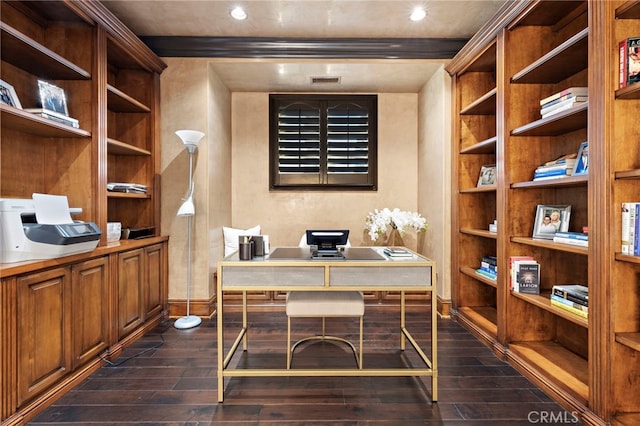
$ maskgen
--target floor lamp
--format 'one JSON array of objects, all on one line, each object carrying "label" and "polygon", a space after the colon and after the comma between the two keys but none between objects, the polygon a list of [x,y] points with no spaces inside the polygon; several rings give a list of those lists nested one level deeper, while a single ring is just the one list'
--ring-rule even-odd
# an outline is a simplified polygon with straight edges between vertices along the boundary
[{"label": "floor lamp", "polygon": [[201,322],[201,318],[194,315],[190,315],[190,299],[191,277],[191,260],[192,244],[191,240],[192,230],[192,220],[195,213],[195,207],[193,201],[194,184],[193,181],[193,158],[199,143],[204,135],[202,132],[191,130],[180,130],[175,133],[183,142],[189,156],[189,191],[187,197],[177,212],[177,216],[187,216],[187,245],[187,283],[186,316],[177,319],[174,323],[174,327],[180,329],[188,329],[198,326]]}]

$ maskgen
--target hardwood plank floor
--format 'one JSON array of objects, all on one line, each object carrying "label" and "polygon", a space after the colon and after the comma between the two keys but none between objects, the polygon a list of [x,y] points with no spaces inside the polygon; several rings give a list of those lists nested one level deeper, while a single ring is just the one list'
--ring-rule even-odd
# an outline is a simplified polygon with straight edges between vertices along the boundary
[{"label": "hardwood plank floor", "polygon": [[[455,322],[449,319],[438,319],[439,401],[431,403],[430,378],[384,377],[279,377],[230,378],[226,383],[224,404],[217,404],[216,359],[216,322],[214,318],[191,330],[176,330],[168,320],[130,347],[111,365],[106,365],[35,418],[30,425],[106,424],[111,425],[391,425],[454,425],[469,426],[549,424],[579,424],[572,416]],[[249,352],[236,354],[232,362],[249,367],[268,366],[282,369],[286,363],[286,317],[283,309],[276,312],[249,312]],[[397,349],[399,316],[396,308],[366,306],[364,367],[388,367],[405,361],[417,363],[417,357],[409,347],[402,356]],[[298,348],[293,360],[293,368],[324,365],[355,366],[355,359],[345,346],[320,342]],[[416,308],[408,308],[407,325],[419,342],[429,343],[429,316]],[[357,340],[357,319],[327,319],[327,332]],[[293,321],[293,339],[317,333],[320,329],[320,319],[299,319]],[[242,318],[238,312],[225,312],[225,344],[230,345]]]}]

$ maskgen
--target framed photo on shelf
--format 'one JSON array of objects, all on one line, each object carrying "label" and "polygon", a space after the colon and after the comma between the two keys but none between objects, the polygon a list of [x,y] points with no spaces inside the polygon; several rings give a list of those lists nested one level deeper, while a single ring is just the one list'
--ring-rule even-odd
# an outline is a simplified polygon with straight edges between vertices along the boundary
[{"label": "framed photo on shelf", "polygon": [[578,153],[576,162],[573,169],[572,174],[573,176],[580,175],[584,175],[588,174],[589,158],[589,145],[587,141],[581,143]]},{"label": "framed photo on shelf", "polygon": [[571,209],[571,205],[538,205],[537,208],[533,231],[533,238],[542,239],[548,239],[553,240],[555,233],[560,231],[567,232],[569,228],[569,224]]},{"label": "framed photo on shelf", "polygon": [[42,108],[48,110],[67,116],[69,115],[67,105],[64,89],[44,81],[38,80],[39,93]]},{"label": "framed photo on shelf", "polygon": [[491,165],[482,165],[477,184],[477,187],[490,186],[495,185],[496,171],[496,165],[495,164]]},{"label": "framed photo on shelf", "polygon": [[13,86],[7,83],[3,80],[0,80],[0,102],[11,106],[22,110],[22,107]]}]

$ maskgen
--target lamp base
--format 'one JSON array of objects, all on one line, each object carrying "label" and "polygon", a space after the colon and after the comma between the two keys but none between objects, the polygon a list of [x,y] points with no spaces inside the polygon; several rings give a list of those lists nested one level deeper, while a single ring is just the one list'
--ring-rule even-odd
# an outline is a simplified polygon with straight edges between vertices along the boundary
[{"label": "lamp base", "polygon": [[184,316],[177,319],[174,323],[174,327],[178,329],[187,329],[195,327],[200,325],[202,321],[200,317],[192,315]]}]

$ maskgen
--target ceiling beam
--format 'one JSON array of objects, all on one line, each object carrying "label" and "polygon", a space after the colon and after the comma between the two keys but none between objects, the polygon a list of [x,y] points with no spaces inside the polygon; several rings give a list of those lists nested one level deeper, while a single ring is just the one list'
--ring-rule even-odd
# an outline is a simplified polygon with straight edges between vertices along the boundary
[{"label": "ceiling beam", "polygon": [[226,37],[172,36],[141,36],[142,41],[146,44],[160,57],[196,57],[219,58],[280,58],[347,59],[452,59],[469,39],[463,38],[326,38],[318,39],[296,38]]}]

